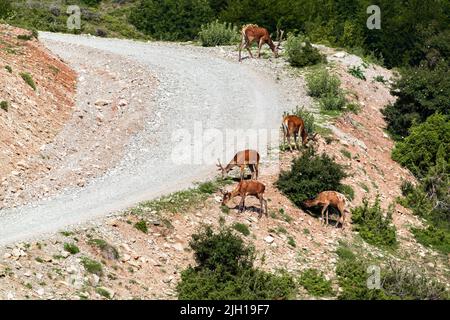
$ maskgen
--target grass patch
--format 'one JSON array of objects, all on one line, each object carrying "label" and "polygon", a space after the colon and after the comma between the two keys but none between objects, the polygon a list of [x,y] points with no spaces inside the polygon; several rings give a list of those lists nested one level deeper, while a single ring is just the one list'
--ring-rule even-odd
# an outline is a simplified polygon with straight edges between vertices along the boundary
[{"label": "grass patch", "polygon": [[250,231],[247,225],[244,225],[246,224],[235,222],[232,226],[233,229],[239,232],[245,236],[246,236],[250,235]]},{"label": "grass patch", "polygon": [[30,41],[33,38],[32,35],[19,35],[18,34],[17,39],[26,41]]},{"label": "grass patch", "polygon": [[79,253],[80,251],[78,247],[74,244],[69,243],[65,243],[64,246],[64,250],[68,252],[73,255]]},{"label": "grass patch", "polygon": [[293,237],[289,235],[288,237],[287,235],[287,241],[288,245],[289,245],[294,248],[296,247],[296,243],[294,238]]},{"label": "grass patch", "polygon": [[346,149],[342,148],[343,149],[340,149],[341,154],[345,157],[349,159],[352,159],[352,156],[350,152]]},{"label": "grass patch", "polygon": [[141,220],[137,222],[134,225],[135,228],[140,231],[146,234],[148,233],[148,229],[147,222],[145,220]]},{"label": "grass patch", "polygon": [[6,67],[5,65],[5,69],[10,73],[12,73],[13,70],[12,69],[8,64]]},{"label": "grass patch", "polygon": [[103,275],[103,268],[101,264],[101,263],[87,257],[82,257],[81,259],[81,263],[87,272],[101,276]]},{"label": "grass patch", "polygon": [[107,299],[111,299],[111,295],[110,292],[103,288],[99,287],[100,288],[96,288],[96,292],[103,297],[105,297]]},{"label": "grass patch", "polygon": [[424,229],[412,228],[411,230],[418,242],[425,246],[431,247],[431,248],[436,250],[446,255],[450,254],[450,234],[447,230],[438,228],[432,225]]},{"label": "grass patch", "polygon": [[324,275],[316,269],[308,269],[303,272],[298,281],[300,285],[304,287],[310,295],[317,297],[329,297],[334,295],[334,293],[331,285],[331,281],[325,279]]},{"label": "grass patch", "polygon": [[30,74],[26,72],[24,72],[20,73],[20,75],[25,82],[35,91],[36,91],[36,85],[31,75]]},{"label": "grass patch", "polygon": [[387,81],[383,76],[379,75],[375,77],[372,79],[376,82],[383,83],[381,84],[386,84],[387,82]]},{"label": "grass patch", "polygon": [[216,180],[198,184],[195,188],[191,188],[186,190],[176,192],[158,199],[141,203],[135,208],[131,209],[131,213],[140,215],[148,212],[154,214],[159,214],[164,212],[175,213],[184,212],[196,207],[201,204],[212,194],[218,191],[220,188],[234,182],[230,179],[218,179]]}]

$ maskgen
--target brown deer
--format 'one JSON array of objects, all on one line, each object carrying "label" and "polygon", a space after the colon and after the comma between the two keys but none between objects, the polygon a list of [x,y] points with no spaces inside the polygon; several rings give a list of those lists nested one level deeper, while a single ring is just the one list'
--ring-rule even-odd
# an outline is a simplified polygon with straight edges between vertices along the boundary
[{"label": "brown deer", "polygon": [[291,136],[294,136],[294,141],[298,151],[300,149],[298,142],[298,136],[300,132],[302,139],[302,145],[305,147],[309,140],[315,140],[317,135],[318,134],[310,135],[308,134],[305,128],[305,124],[302,118],[294,115],[289,115],[284,117],[282,122],[283,134],[283,141],[285,145],[287,139],[290,150],[292,153]]},{"label": "brown deer", "polygon": [[[342,194],[338,192],[334,191],[324,191],[319,193],[316,198],[304,201],[304,205],[309,208],[315,206],[321,206],[322,208],[321,214],[322,218],[322,222],[325,223],[324,218],[324,213],[326,210],[326,225],[328,225],[328,217],[329,216],[328,209],[329,205],[338,209],[342,218],[341,225],[344,230],[346,214],[349,212],[347,208],[347,201],[346,197]],[[339,225],[339,219],[336,223],[336,227]]]},{"label": "brown deer", "polygon": [[264,44],[268,44],[274,54],[275,58],[278,58],[278,52],[281,45],[283,35],[285,31],[277,31],[278,43],[277,45],[274,44],[269,33],[267,29],[258,26],[254,24],[243,25],[241,32],[241,43],[239,47],[239,62],[242,61],[241,54],[243,48],[245,47],[248,51],[252,59],[253,57],[250,47],[255,41],[258,45],[258,59],[261,55],[261,49]]},{"label": "brown deer", "polygon": [[228,173],[230,171],[235,167],[240,167],[240,179],[243,180],[244,178],[244,172],[245,166],[248,166],[251,171],[252,178],[258,179],[259,171],[259,166],[260,156],[258,152],[254,150],[248,150],[238,151],[233,158],[226,167],[223,167],[219,159],[217,165],[222,174],[223,179]]},{"label": "brown deer", "polygon": [[245,209],[245,200],[246,196],[253,196],[260,200],[260,209],[259,218],[261,218],[264,212],[267,218],[268,214],[267,203],[267,200],[264,199],[265,185],[258,181],[252,180],[241,180],[232,192],[223,192],[223,198],[222,205],[224,206],[232,199],[237,196],[241,196],[241,201],[239,205],[239,212],[243,212]]}]

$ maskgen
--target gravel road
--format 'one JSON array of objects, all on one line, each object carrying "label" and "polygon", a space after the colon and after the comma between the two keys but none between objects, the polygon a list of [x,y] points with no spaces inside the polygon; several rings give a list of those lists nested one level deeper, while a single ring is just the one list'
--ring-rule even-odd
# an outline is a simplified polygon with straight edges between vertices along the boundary
[{"label": "gravel road", "polygon": [[[212,128],[224,133],[228,129],[265,129],[278,130],[285,99],[279,84],[247,64],[241,64],[212,55],[202,48],[164,43],[145,43],[132,41],[47,33],[41,33],[40,38],[43,43],[68,63],[79,50],[88,48],[104,52],[108,57],[112,54],[120,56],[145,67],[149,77],[157,78],[158,86],[143,104],[147,110],[142,129],[131,138],[123,153],[122,160],[105,174],[92,180],[82,188],[65,189],[56,196],[14,209],[0,210],[0,246],[37,237],[123,210],[139,202],[190,186],[194,182],[213,176],[216,171],[213,163],[174,164],[172,154],[174,146],[180,146],[180,141],[191,150],[193,158],[209,147],[213,158],[221,158],[224,163],[237,148],[226,148],[226,153],[201,136],[195,134],[194,129],[200,125],[205,129]],[[93,81],[92,86],[111,92],[116,89]],[[173,132],[178,129],[185,129],[187,133],[173,140]],[[245,133],[240,133],[237,140],[245,139]],[[190,132],[193,139],[184,140]],[[82,92],[77,92],[77,99],[81,99]],[[181,152],[181,156],[187,156],[188,152]],[[93,66],[98,65],[98,61],[92,61]],[[96,54],[91,60],[100,58]],[[204,149],[198,149],[202,143]]]}]

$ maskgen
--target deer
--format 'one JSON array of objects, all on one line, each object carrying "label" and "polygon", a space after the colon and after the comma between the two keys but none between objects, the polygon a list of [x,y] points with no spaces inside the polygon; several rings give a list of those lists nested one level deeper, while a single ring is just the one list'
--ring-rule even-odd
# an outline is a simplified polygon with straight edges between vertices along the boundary
[{"label": "deer", "polygon": [[244,172],[245,166],[248,166],[251,171],[251,178],[257,180],[259,173],[259,168],[260,156],[258,152],[254,150],[247,149],[242,151],[237,152],[233,158],[226,167],[223,167],[219,158],[217,166],[222,174],[223,179],[228,173],[230,171],[235,167],[240,167],[240,180],[244,180]]},{"label": "deer", "polygon": [[247,24],[242,27],[241,34],[241,42],[239,48],[239,62],[243,61],[242,60],[241,53],[244,46],[248,51],[252,59],[254,58],[250,48],[255,41],[258,45],[258,58],[262,57],[261,56],[261,49],[264,44],[268,44],[273,53],[275,58],[278,58],[279,54],[278,53],[281,45],[284,31],[277,30],[278,44],[276,45],[274,44],[269,33],[267,29],[254,24]]},{"label": "deer", "polygon": [[[328,225],[328,218],[329,214],[328,211],[328,207],[331,206],[337,208],[342,218],[341,225],[344,230],[346,214],[349,213],[347,206],[347,201],[346,197],[342,194],[338,192],[334,191],[323,191],[317,195],[314,199],[310,199],[303,202],[306,207],[321,206],[322,208],[321,215],[322,219],[322,223],[325,223],[324,218],[324,213],[326,210],[326,225]],[[335,226],[338,228],[339,218]]]},{"label": "deer", "polygon": [[288,115],[283,118],[282,124],[283,132],[283,141],[285,145],[287,139],[291,153],[293,151],[291,143],[291,136],[295,137],[294,138],[295,145],[300,152],[300,148],[298,142],[298,136],[300,132],[302,139],[302,146],[306,146],[309,140],[316,140],[317,133],[313,135],[308,134],[305,128],[305,124],[302,118],[294,115]]},{"label": "deer", "polygon": [[265,213],[266,217],[268,216],[267,201],[264,197],[265,188],[266,188],[264,184],[258,181],[252,180],[241,180],[237,185],[234,190],[230,192],[226,192],[222,191],[223,197],[222,206],[226,206],[227,203],[232,199],[238,196],[241,196],[241,201],[239,205],[239,213],[242,213],[245,209],[245,198],[248,196],[253,196],[257,198],[260,202],[260,209],[259,218],[261,218],[263,213]]}]

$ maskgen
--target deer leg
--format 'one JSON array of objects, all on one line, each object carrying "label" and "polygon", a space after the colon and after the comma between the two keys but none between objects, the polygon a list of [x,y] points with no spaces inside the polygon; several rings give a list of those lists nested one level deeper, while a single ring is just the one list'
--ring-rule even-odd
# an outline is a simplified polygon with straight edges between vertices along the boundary
[{"label": "deer leg", "polygon": [[261,56],[261,49],[264,42],[262,41],[264,40],[260,40],[259,44],[258,45],[258,58],[262,57]]},{"label": "deer leg", "polygon": [[268,208],[267,201],[268,200],[264,199],[265,210],[265,214],[267,218],[268,216]]},{"label": "deer leg", "polygon": [[252,43],[248,42],[246,44],[246,49],[247,49],[249,53],[251,58],[253,59],[254,58],[252,53],[251,50],[250,46],[251,48],[251,44]]},{"label": "deer leg", "polygon": [[287,135],[287,140],[289,148],[292,153],[293,149],[292,151],[291,141],[291,137],[289,133]]},{"label": "deer leg", "polygon": [[242,60],[242,55],[241,57],[242,51],[242,50],[246,44],[245,36],[244,38],[243,36],[240,44],[239,47],[239,62],[243,61]]},{"label": "deer leg", "polygon": [[255,169],[256,180],[258,180],[259,172],[259,164],[258,163],[254,165]]},{"label": "deer leg", "polygon": [[325,224],[324,215],[325,212],[328,208],[328,204],[325,204],[322,209],[321,214],[322,219],[322,223]]},{"label": "deer leg", "polygon": [[300,151],[300,148],[298,142],[298,133],[296,134],[294,134],[294,139],[295,145],[298,151]]},{"label": "deer leg", "polygon": [[260,202],[260,209],[259,218],[261,218],[264,211],[264,207],[263,204],[264,200],[262,196],[263,195],[258,195],[258,198]]},{"label": "deer leg", "polygon": [[242,213],[244,211],[245,207],[245,195],[243,195],[241,199],[241,201],[239,205],[239,213]]},{"label": "deer leg", "polygon": [[252,164],[249,164],[248,166],[251,172],[251,179],[254,180],[255,168],[256,167]]}]

